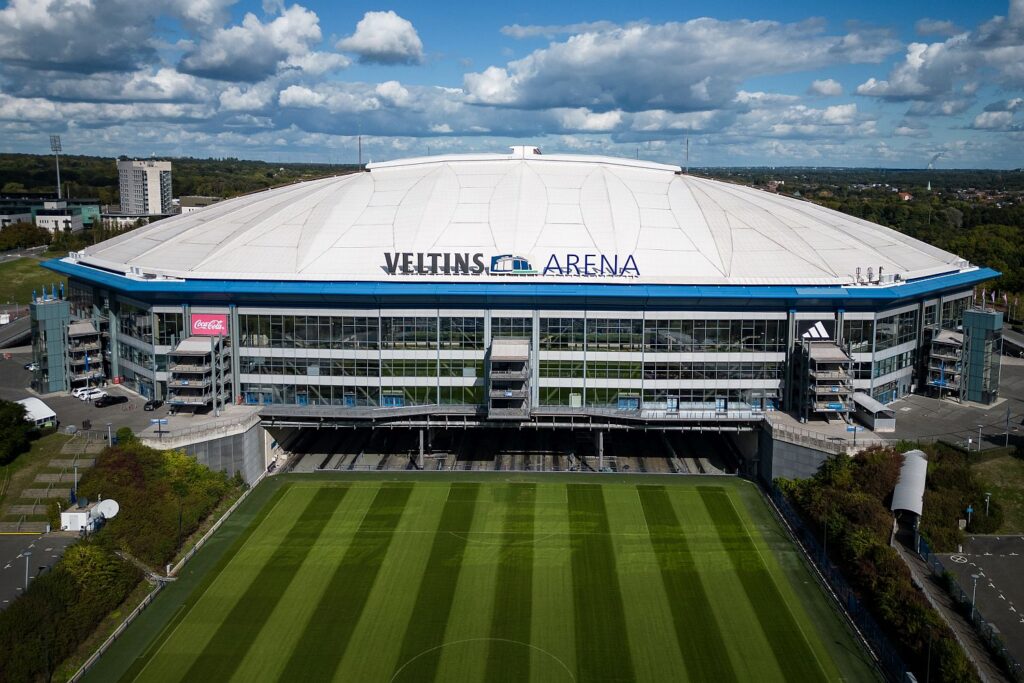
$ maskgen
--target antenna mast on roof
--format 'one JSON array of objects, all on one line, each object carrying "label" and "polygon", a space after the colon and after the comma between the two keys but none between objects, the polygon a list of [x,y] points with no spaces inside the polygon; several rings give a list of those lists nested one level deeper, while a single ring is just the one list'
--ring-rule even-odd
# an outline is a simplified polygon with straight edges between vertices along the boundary
[{"label": "antenna mast on roof", "polygon": [[684,173],[688,175],[689,151],[689,140],[688,135],[685,139],[685,160]]}]

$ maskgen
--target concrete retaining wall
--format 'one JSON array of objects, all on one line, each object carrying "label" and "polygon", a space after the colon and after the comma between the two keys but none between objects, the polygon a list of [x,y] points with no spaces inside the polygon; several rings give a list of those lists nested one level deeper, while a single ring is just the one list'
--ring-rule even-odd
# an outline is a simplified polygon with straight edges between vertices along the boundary
[{"label": "concrete retaining wall", "polygon": [[267,468],[265,430],[257,423],[244,432],[214,438],[180,446],[188,455],[197,458],[199,462],[215,470],[223,470],[230,476],[234,476],[236,472],[240,472],[247,483],[253,483]]},{"label": "concrete retaining wall", "polygon": [[777,478],[807,478],[814,475],[831,454],[806,446],[793,444],[773,438],[767,429],[760,429],[758,433],[758,474],[764,482],[770,483]]}]

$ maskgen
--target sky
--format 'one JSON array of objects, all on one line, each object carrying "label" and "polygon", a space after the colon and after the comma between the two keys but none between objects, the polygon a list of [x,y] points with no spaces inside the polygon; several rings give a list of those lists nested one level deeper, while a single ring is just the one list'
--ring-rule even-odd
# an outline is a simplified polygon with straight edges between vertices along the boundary
[{"label": "sky", "polygon": [[60,134],[67,154],[229,157],[285,162],[355,163],[361,136],[364,162],[430,154],[505,150],[511,144],[537,144],[544,152],[606,154],[682,164],[688,139],[690,166],[852,166],[922,168],[1012,168],[1024,167],[1024,0],[824,3],[810,0],[688,2],[519,0],[515,3],[398,1],[378,6],[322,0],[0,0],[0,84],[0,151],[46,153],[49,134]]}]

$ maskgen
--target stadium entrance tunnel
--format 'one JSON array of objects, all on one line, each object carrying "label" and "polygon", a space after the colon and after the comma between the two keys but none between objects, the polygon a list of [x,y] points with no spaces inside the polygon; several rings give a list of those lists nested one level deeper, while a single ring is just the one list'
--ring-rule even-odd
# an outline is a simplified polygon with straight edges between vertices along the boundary
[{"label": "stadium entrance tunnel", "polygon": [[730,436],[718,432],[569,430],[533,429],[361,427],[321,429],[301,427],[297,428],[271,428],[270,432],[288,455],[288,468],[295,472],[435,470],[441,471],[619,472],[625,473],[734,474],[745,471],[742,456]]}]

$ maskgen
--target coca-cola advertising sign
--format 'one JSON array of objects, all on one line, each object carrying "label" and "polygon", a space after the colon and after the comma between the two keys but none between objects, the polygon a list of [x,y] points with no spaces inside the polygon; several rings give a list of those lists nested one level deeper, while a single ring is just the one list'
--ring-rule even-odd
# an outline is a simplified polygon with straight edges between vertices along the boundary
[{"label": "coca-cola advertising sign", "polygon": [[191,317],[191,335],[206,336],[227,336],[228,332],[228,323],[226,314],[193,314]]}]

